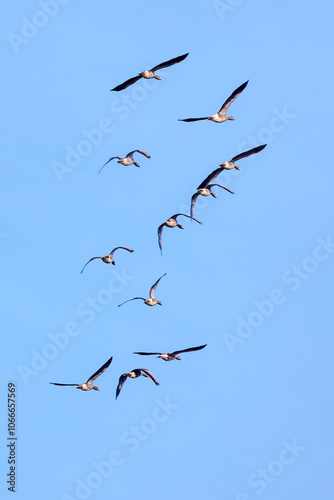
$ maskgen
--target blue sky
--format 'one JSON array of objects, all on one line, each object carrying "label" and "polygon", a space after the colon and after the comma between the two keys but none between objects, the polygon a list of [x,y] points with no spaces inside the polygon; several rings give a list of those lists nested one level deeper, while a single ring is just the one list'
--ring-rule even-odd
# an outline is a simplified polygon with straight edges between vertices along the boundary
[{"label": "blue sky", "polygon": [[[331,156],[333,106],[331,100],[333,36],[331,3],[246,1],[182,2],[98,2],[61,0],[19,1],[2,7],[1,53],[7,77],[2,79],[3,123],[0,240],[4,348],[2,352],[3,380],[1,471],[3,480],[9,472],[7,438],[7,384],[14,381],[17,395],[16,498],[41,500],[158,498],[232,500],[275,499],[279,498],[332,499],[333,424],[332,385],[334,236],[332,190],[334,178]],[[236,192],[233,196],[217,188],[217,199],[198,198],[195,215],[204,225],[183,220],[184,231],[163,229],[163,257],[158,248],[156,228],[172,214],[189,210],[191,196],[200,182],[221,163],[249,148],[268,143],[262,153],[239,161],[240,172],[223,173],[217,180]],[[109,90],[145,69],[189,51],[186,61],[160,71],[161,82],[141,80],[119,94]],[[209,122],[183,123],[178,118],[214,115],[231,92],[248,79],[250,83],[229,109],[236,121],[219,124]],[[49,382],[82,383],[112,355],[114,361],[97,382],[100,392],[50,386]],[[203,351],[184,354],[181,362],[139,357],[133,351],[172,351],[207,343]],[[115,403],[115,390],[120,374],[141,367],[150,369],[161,383],[157,387],[149,379],[128,380]],[[110,156],[124,156],[133,149],[144,149],[152,158],[138,157],[141,168],[125,167],[111,161],[98,176],[97,172]],[[118,308],[118,304],[134,296],[146,296],[153,281],[166,272],[156,291],[164,306],[149,308],[137,300]],[[80,274],[83,265],[92,257],[105,255],[115,246],[130,246],[135,253],[117,252],[115,267],[95,260]],[[8,485],[2,480],[2,496],[9,499]]]}]

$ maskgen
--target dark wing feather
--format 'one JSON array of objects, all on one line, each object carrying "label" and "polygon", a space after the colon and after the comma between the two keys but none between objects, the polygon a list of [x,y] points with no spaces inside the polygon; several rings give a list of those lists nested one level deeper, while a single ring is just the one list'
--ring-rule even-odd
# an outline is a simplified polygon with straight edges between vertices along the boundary
[{"label": "dark wing feather", "polygon": [[140,370],[150,377],[152,380],[156,385],[160,385],[156,378],[155,377],[149,370],[141,368]]},{"label": "dark wing feather", "polygon": [[116,391],[116,400],[127,378],[127,374],[124,374],[120,376]]},{"label": "dark wing feather", "polygon": [[111,157],[101,168],[98,173],[99,174],[102,170],[106,164],[108,164],[111,160],[116,159],[116,158],[120,160],[122,158],[118,156],[114,156],[116,157]]},{"label": "dark wing feather", "polygon": [[[191,216],[186,214],[180,213],[176,214],[171,217],[171,219],[175,219],[176,220],[178,216],[184,216],[188,218],[191,218]],[[200,224],[202,224],[201,222],[194,218],[191,219],[194,220]]]},{"label": "dark wing feather", "polygon": [[206,188],[210,182],[216,178],[223,170],[223,168],[221,167],[219,167],[208,175],[206,179],[199,185],[197,189],[199,189]]},{"label": "dark wing feather", "polygon": [[119,91],[123,90],[133,84],[141,78],[141,75],[138,75],[138,76],[128,79],[128,80],[112,89],[110,90],[113,91]]},{"label": "dark wing feather", "polygon": [[232,158],[231,161],[233,163],[239,160],[240,159],[247,157],[253,154],[255,154],[263,150],[266,146],[266,144],[254,148],[244,152]]},{"label": "dark wing feather", "polygon": [[106,370],[112,361],[113,358],[112,357],[102,366],[88,379],[86,383],[91,383]]},{"label": "dark wing feather", "polygon": [[90,259],[84,266],[81,271],[82,274],[84,270],[87,265],[93,260],[97,259],[101,259],[101,257],[94,257]]},{"label": "dark wing feather", "polygon": [[150,298],[155,298],[155,293],[154,293],[157,286],[159,282],[162,278],[163,277],[167,274],[166,273],[160,277],[154,284],[150,289]]},{"label": "dark wing feather", "polygon": [[244,90],[248,83],[248,81],[247,81],[241,85],[235,90],[234,91],[223,104],[220,109],[218,113],[224,112],[223,113],[225,114],[227,110],[232,103],[238,96]]},{"label": "dark wing feather", "polygon": [[77,386],[81,384],[69,384],[55,383],[51,383],[49,384],[60,386]]},{"label": "dark wing feather", "polygon": [[134,352],[134,354],[143,355],[159,355],[163,353],[153,352]]},{"label": "dark wing feather", "polygon": [[210,117],[202,117],[200,118],[192,118],[184,119],[180,119],[177,121],[192,122],[202,120],[206,120]]},{"label": "dark wing feather", "polygon": [[143,155],[148,158],[151,158],[151,156],[146,152],[142,150],[138,149],[137,150],[131,151],[131,152],[127,154],[127,157],[133,158],[133,154],[136,152],[137,152]]},{"label": "dark wing feather", "polygon": [[189,53],[182,55],[169,60],[162,63],[152,68],[150,71],[154,72],[160,69],[173,65],[182,61],[187,57]]},{"label": "dark wing feather", "polygon": [[158,232],[157,230],[158,236],[158,242],[161,253],[162,255],[162,232],[164,225],[164,223],[162,224],[158,227]]},{"label": "dark wing feather", "polygon": [[189,352],[194,351],[200,350],[204,348],[207,344],[203,345],[200,345],[202,346],[188,348],[183,350],[175,351],[172,353],[170,354],[175,355],[181,353]]},{"label": "dark wing feather", "polygon": [[200,194],[200,193],[197,192],[192,196],[191,201],[190,213],[191,219],[193,219],[193,215],[195,203],[197,199]]},{"label": "dark wing feather", "polygon": [[147,299],[140,297],[136,297],[131,299],[130,299],[118,305],[118,307],[119,307],[128,302],[134,300],[140,299],[144,301]]},{"label": "dark wing feather", "polygon": [[116,250],[121,249],[127,250],[129,252],[133,252],[134,250],[128,247],[119,246],[119,247],[114,248],[110,253],[109,255],[113,256],[113,254]]},{"label": "dark wing feather", "polygon": [[211,184],[207,187],[210,187],[217,186],[224,189],[230,193],[232,194],[236,194],[228,188],[222,185],[218,184]]}]

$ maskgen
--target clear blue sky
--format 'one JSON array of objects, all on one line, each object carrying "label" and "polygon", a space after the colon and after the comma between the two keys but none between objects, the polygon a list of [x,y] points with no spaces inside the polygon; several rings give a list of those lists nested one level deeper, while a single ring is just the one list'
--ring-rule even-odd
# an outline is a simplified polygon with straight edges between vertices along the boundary
[{"label": "clear blue sky", "polygon": [[[333,212],[333,106],[332,101],[333,7],[331,3],[224,0],[209,2],[98,1],[42,0],[34,2],[17,1],[2,6],[1,53],[5,75],[2,79],[2,162],[0,192],[0,271],[2,287],[2,396],[1,497],[12,498],[7,489],[7,382],[15,381],[17,393],[17,500],[130,499],[197,499],[226,500],[333,499],[333,299],[334,243]],[[269,144],[259,155],[239,161],[240,169],[217,179],[235,192],[233,196],[217,188],[217,199],[199,198],[195,215],[204,225],[182,221],[185,230],[163,229],[163,257],[158,248],[156,228],[175,212],[189,210],[190,199],[199,183],[218,165],[246,149],[265,143]],[[160,71],[161,82],[141,80],[120,94],[109,90],[145,69],[189,51],[186,61]],[[236,121],[219,124],[209,122],[183,123],[178,118],[214,115],[231,92],[248,79],[250,84],[229,109]],[[109,368],[97,381],[100,392],[53,386],[48,382],[82,383],[111,356],[115,357]],[[182,362],[135,356],[132,351],[171,351],[207,343],[205,350],[182,355]],[[149,379],[128,380],[115,403],[115,390],[120,374],[140,367],[151,369],[161,384],[157,387]],[[145,149],[152,159],[138,158],[141,167],[124,167],[111,161],[98,176],[97,172],[110,156],[123,156],[133,149]],[[118,304],[134,296],[147,296],[150,285],[165,272],[156,293],[164,306],[149,308],[138,300],[117,308]],[[116,267],[95,260],[80,274],[81,267],[93,256],[102,256],[118,245],[133,247],[134,253],[115,253]]]}]

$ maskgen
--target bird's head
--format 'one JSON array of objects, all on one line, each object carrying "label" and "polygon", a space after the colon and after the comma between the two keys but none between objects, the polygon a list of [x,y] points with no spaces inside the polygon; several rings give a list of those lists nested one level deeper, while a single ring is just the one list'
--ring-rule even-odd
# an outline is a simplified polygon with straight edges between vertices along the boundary
[{"label": "bird's head", "polygon": [[181,229],[184,229],[182,225],[178,224],[177,226]]},{"label": "bird's head", "polygon": [[158,303],[161,307],[162,305],[161,301],[157,301],[157,305]]},{"label": "bird's head", "polygon": [[233,121],[235,120],[232,116],[228,116],[227,119]]},{"label": "bird's head", "polygon": [[154,75],[154,78],[158,80],[162,80],[161,79],[158,75]]},{"label": "bird's head", "polygon": [[139,168],[141,166],[136,162],[134,162],[134,165]]},{"label": "bird's head", "polygon": [[180,360],[182,359],[178,356],[175,356],[175,359]]},{"label": "bird's head", "polygon": [[92,389],[99,391],[99,388],[97,386],[93,386]]},{"label": "bird's head", "polygon": [[112,264],[115,265],[115,261],[112,261]]},{"label": "bird's head", "polygon": [[213,196],[215,198],[217,198],[216,194],[212,192],[210,193],[212,197]]},{"label": "bird's head", "polygon": [[234,168],[239,171],[239,169],[240,171],[239,166],[235,165],[235,167]]}]

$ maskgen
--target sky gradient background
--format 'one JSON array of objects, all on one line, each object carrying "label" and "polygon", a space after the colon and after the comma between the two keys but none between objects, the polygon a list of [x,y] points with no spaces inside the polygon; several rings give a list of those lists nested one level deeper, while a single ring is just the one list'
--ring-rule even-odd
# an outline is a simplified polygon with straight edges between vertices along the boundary
[{"label": "sky gradient background", "polygon": [[[0,257],[2,292],[2,328],[5,347],[2,351],[2,441],[1,452],[2,498],[11,498],[7,488],[7,382],[15,381],[17,389],[17,500],[129,499],[208,498],[215,500],[333,499],[333,280],[334,260],[332,135],[333,111],[331,97],[333,38],[332,3],[244,1],[161,3],[150,0],[115,2],[19,2],[2,7],[2,58],[7,77],[2,79],[2,171],[0,203]],[[182,220],[184,230],[163,228],[163,257],[157,244],[157,227],[174,213],[188,211],[191,197],[199,183],[222,162],[249,148],[268,142],[262,153],[239,161],[240,170],[220,175],[218,181],[236,192],[234,197],[216,187],[217,199],[199,197],[194,214],[204,225]],[[159,72],[162,82],[141,80],[119,94],[108,90],[146,69],[189,51],[186,61]],[[250,83],[229,109],[236,121],[219,124],[209,122],[183,123],[177,119],[215,114],[229,94],[247,79]],[[112,355],[114,361],[97,382],[100,392],[50,386],[49,382],[82,383]],[[132,351],[171,351],[207,343],[205,350],[182,355],[182,362],[135,356]],[[149,379],[128,380],[115,403],[115,389],[120,375],[138,367],[150,368],[161,384],[157,387]],[[140,169],[110,162],[98,176],[97,172],[110,156],[124,156],[133,149],[145,149],[152,159],[139,156]],[[146,296],[153,281],[166,272],[156,291],[164,307],[148,307],[138,300],[117,308],[118,304],[134,296]],[[80,274],[81,267],[93,256],[103,256],[119,245],[133,247],[134,253],[116,252],[116,267],[95,260]]]}]

